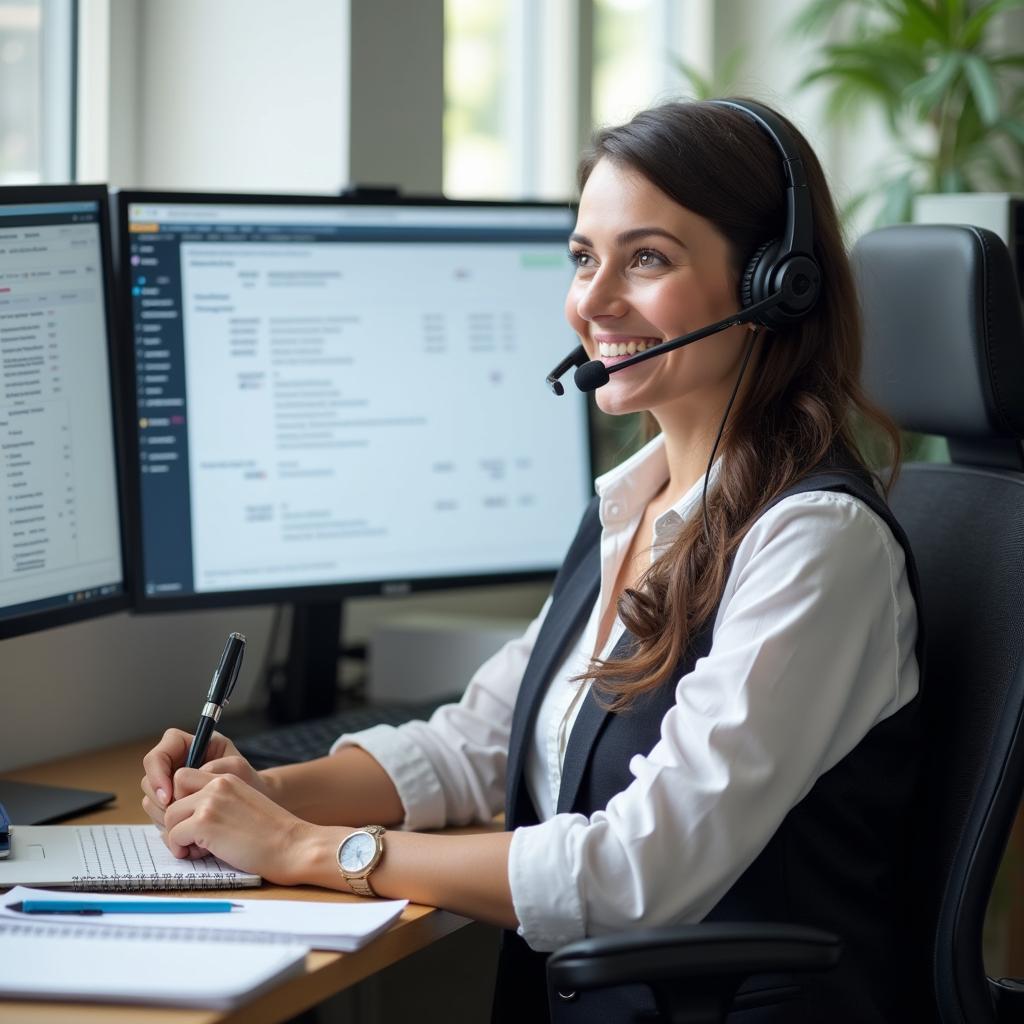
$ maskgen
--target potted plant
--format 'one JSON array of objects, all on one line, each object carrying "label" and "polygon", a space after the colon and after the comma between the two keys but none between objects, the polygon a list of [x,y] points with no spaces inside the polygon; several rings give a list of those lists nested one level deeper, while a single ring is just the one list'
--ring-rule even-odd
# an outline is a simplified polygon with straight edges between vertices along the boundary
[{"label": "potted plant", "polygon": [[999,14],[1024,7],[1024,0],[810,0],[791,25],[796,32],[819,35],[838,20],[842,39],[822,44],[819,62],[799,80],[802,88],[821,82],[828,86],[827,113],[834,119],[849,119],[870,106],[883,115],[892,135],[893,154],[867,188],[855,194],[843,212],[848,217],[871,197],[882,197],[875,224],[909,221],[914,196],[923,192],[1018,191],[1024,178],[1024,53],[1005,51],[998,36]]}]

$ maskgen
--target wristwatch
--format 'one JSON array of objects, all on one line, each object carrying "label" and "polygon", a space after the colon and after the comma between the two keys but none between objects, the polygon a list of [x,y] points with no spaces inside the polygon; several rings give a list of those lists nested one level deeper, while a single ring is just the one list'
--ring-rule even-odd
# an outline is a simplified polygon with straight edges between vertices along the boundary
[{"label": "wristwatch", "polygon": [[339,844],[337,855],[339,868],[351,889],[360,896],[375,897],[376,894],[369,884],[368,877],[381,861],[384,850],[383,839],[385,827],[373,824],[351,833]]}]

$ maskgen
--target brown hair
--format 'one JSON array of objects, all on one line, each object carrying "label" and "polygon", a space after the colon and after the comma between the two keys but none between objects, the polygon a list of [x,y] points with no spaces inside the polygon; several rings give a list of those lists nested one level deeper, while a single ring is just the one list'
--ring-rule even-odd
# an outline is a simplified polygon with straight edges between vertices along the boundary
[{"label": "brown hair", "polygon": [[[627,658],[593,662],[587,674],[605,705],[616,711],[629,707],[636,697],[667,682],[692,640],[717,607],[737,546],[769,502],[837,450],[865,468],[864,441],[878,436],[893,481],[900,459],[900,435],[894,422],[868,400],[860,385],[861,327],[858,299],[838,219],[821,166],[808,143],[789,121],[780,115],[804,163],[814,220],[814,253],[822,273],[821,293],[813,310],[801,322],[763,336],[748,367],[744,389],[731,413],[720,442],[721,473],[707,496],[708,532],[701,515],[691,516],[672,545],[618,601],[619,616],[636,641]],[[727,240],[737,283],[750,256],[764,242],[782,235],[787,206],[780,153],[772,140],[751,117],[735,109],[707,102],[673,102],[642,112],[625,125],[599,130],[578,168],[581,192],[598,160],[606,159],[640,173],[673,200],[711,222]]]}]

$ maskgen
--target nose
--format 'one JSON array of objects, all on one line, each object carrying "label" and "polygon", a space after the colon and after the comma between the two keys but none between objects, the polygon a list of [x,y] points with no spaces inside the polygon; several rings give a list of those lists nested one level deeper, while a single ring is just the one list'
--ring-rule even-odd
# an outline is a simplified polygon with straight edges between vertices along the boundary
[{"label": "nose", "polygon": [[624,315],[628,308],[628,304],[624,295],[621,278],[608,267],[602,267],[591,278],[576,283],[576,312],[582,320],[593,322],[603,318],[618,318]]}]

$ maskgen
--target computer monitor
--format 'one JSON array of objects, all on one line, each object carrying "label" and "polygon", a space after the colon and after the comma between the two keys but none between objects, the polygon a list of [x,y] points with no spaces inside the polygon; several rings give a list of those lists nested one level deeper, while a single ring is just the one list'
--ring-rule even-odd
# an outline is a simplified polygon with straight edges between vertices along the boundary
[{"label": "computer monitor", "polygon": [[[106,188],[98,186],[0,188],[0,503],[0,639],[128,608],[124,567],[119,492],[118,447],[115,432],[110,246]],[[31,791],[11,786],[0,779],[0,802],[12,802],[15,824],[50,818],[52,811],[36,815]],[[59,806],[65,815],[95,801],[87,795]]]},{"label": "computer monitor", "polygon": [[572,270],[565,249],[575,219],[568,205],[404,200],[362,202],[329,198],[129,192],[117,200],[124,310],[135,359],[136,413],[129,454],[139,609],[148,611],[289,600],[300,609],[292,646],[307,649],[293,685],[308,688],[303,711],[327,711],[333,702],[339,600],[347,596],[540,578],[556,570],[592,490],[587,403],[578,393],[555,401],[543,382],[549,369],[573,343],[561,311]]}]

